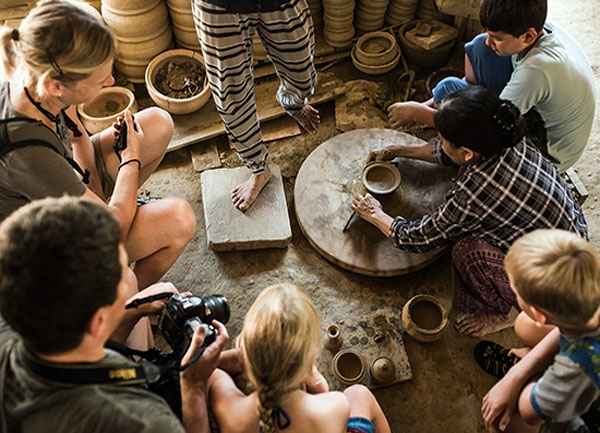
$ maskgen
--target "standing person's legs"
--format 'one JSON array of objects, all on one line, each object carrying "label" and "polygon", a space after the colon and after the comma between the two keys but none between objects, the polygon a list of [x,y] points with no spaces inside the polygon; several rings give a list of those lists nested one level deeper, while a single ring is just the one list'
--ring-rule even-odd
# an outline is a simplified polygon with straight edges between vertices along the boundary
[{"label": "standing person's legs", "polygon": [[499,249],[476,237],[468,236],[457,241],[452,248],[453,308],[460,312],[456,320],[456,329],[463,334],[474,336],[480,336],[512,326],[518,313],[515,307],[517,303],[516,297],[511,288],[504,266],[504,253]]},{"label": "standing person's legs", "polygon": [[280,85],[276,95],[279,102],[289,115],[298,121],[301,126],[310,133],[316,133],[320,120],[318,111],[308,104],[308,99],[314,92],[317,76],[313,62],[314,56],[314,30],[309,8],[305,0],[293,0],[288,3],[284,4],[280,10],[261,13],[258,28],[258,32],[264,47],[277,72],[280,81]]},{"label": "standing person's legs", "polygon": [[256,14],[235,14],[201,0],[195,0],[192,4],[192,10],[205,61],[208,80],[216,107],[221,117],[228,135],[240,158],[252,172],[250,179],[232,190],[232,200],[234,205],[244,212],[249,208],[270,178],[270,172],[266,163],[268,153],[262,139],[259,117],[256,108],[254,89],[252,41],[256,25]]}]

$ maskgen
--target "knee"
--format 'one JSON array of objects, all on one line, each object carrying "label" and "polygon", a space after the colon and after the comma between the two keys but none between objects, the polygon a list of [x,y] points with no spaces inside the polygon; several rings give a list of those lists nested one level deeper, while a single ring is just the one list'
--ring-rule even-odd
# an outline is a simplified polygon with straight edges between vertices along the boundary
[{"label": "knee", "polygon": [[161,108],[153,106],[143,110],[140,114],[144,122],[144,133],[150,135],[149,139],[153,141],[159,141],[167,143],[171,140],[174,130],[174,123],[171,115],[165,110]]},{"label": "knee", "polygon": [[186,245],[194,237],[196,226],[196,219],[192,208],[186,200],[174,197],[174,198],[163,199],[168,200],[167,204],[169,209],[168,217],[171,224],[173,241],[179,244]]},{"label": "knee", "polygon": [[468,82],[460,78],[456,77],[447,77],[440,81],[432,91],[433,97],[436,103],[440,103],[442,101],[450,94],[455,91],[465,87],[470,86]]}]

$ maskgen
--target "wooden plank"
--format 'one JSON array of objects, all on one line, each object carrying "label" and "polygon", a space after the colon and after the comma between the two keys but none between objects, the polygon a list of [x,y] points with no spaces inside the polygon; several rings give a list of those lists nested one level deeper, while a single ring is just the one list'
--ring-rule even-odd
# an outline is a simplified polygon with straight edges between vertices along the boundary
[{"label": "wooden plank", "polygon": [[222,165],[215,140],[211,140],[202,146],[192,146],[190,151],[194,170],[199,172],[210,169],[221,167]]},{"label": "wooden plank", "polygon": [[[173,137],[167,151],[173,151],[187,146],[191,144],[207,140],[225,133],[225,129],[212,99],[212,97],[199,111],[185,115],[173,115],[175,129]],[[282,116],[287,115],[277,101],[275,96],[279,82],[277,79],[266,82],[255,84],[255,96],[259,117],[261,122]],[[344,82],[329,73],[320,73],[314,96],[310,98],[310,103],[316,105],[334,99],[345,92]]]}]

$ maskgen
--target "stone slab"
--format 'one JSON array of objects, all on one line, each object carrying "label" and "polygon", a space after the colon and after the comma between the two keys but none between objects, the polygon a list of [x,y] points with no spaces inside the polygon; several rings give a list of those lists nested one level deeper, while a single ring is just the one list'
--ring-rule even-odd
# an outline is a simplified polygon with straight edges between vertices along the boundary
[{"label": "stone slab", "polygon": [[418,24],[417,26],[406,32],[405,36],[407,40],[417,45],[425,50],[429,51],[457,38],[459,32],[453,27],[440,22],[435,22],[430,26],[424,23]]},{"label": "stone slab", "polygon": [[[369,311],[361,317],[340,319],[329,323],[323,324],[325,328],[334,322],[340,327],[340,336],[343,341],[338,351],[352,350],[361,354],[366,366],[366,373],[363,379],[359,382],[371,389],[389,386],[412,379],[412,371],[402,338],[403,327],[400,319],[401,315],[399,311],[393,311],[391,307],[385,307],[373,311]],[[379,384],[372,379],[369,367],[374,360],[382,356],[388,356],[394,363],[396,374],[395,378],[386,384]],[[335,375],[333,371],[332,362],[336,353],[324,347],[318,359],[318,368],[328,382],[331,390],[343,390],[347,385],[343,384]],[[376,341],[375,336],[376,332],[384,337],[381,341]]]},{"label": "stone slab", "polygon": [[249,170],[245,167],[209,170],[201,173],[202,192],[208,248],[217,251],[246,250],[269,248],[285,248],[291,242],[292,234],[288,211],[280,169],[276,164],[270,164],[272,177],[253,204],[246,212],[242,212],[233,206],[231,199],[231,190],[241,183],[247,180],[250,174]]}]

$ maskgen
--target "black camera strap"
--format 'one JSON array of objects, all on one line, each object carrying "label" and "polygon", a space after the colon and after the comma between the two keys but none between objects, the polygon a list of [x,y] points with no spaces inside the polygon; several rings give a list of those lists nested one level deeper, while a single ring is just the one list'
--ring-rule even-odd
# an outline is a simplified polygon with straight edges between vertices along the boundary
[{"label": "black camera strap", "polygon": [[63,364],[59,365],[42,360],[21,345],[17,350],[19,359],[32,373],[55,386],[69,388],[83,385],[102,384],[110,384],[124,386],[140,385],[157,381],[161,375],[161,368],[144,359],[141,363],[110,367],[99,367],[85,363]]}]

